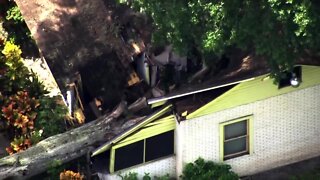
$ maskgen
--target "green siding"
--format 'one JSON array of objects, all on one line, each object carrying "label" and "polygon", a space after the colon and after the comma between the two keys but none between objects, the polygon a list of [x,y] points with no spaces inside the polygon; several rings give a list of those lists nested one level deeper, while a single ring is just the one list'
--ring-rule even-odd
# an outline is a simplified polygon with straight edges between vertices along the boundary
[{"label": "green siding", "polygon": [[292,86],[279,89],[278,90],[278,86],[273,83],[273,79],[269,78],[267,79],[268,75],[264,75],[257,77],[250,81],[244,82],[239,84],[222,95],[187,116],[186,118],[190,119],[205,115],[227,109],[242,105],[248,104],[256,101],[265,99],[283,94],[302,89],[320,84],[320,67],[312,66],[302,66],[302,82],[299,87],[295,88],[291,87]]}]

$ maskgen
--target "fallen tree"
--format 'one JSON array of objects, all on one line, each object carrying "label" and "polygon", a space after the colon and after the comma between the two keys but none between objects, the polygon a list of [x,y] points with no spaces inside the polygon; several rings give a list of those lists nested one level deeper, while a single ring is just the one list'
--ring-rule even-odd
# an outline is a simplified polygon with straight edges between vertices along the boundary
[{"label": "fallen tree", "polygon": [[96,120],[82,126],[63,133],[48,138],[42,141],[25,151],[8,156],[0,159],[0,179],[12,178],[15,179],[26,179],[40,173],[45,172],[53,161],[58,161],[62,163],[65,163],[91,152],[94,148],[96,146],[111,139],[122,132],[134,125],[136,123],[131,123],[132,121],[137,122],[143,118],[138,118],[129,120],[119,119],[119,117],[126,109],[126,102],[121,102],[112,113],[101,117]]}]

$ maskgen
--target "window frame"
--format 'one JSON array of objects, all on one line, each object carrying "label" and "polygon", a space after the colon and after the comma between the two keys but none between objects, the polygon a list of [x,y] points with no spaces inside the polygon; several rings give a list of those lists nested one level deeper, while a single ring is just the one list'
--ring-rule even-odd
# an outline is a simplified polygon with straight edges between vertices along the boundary
[{"label": "window frame", "polygon": [[[162,132],[158,134],[147,137],[143,139],[143,162],[129,167],[117,170],[115,170],[115,161],[116,149],[118,149],[127,145],[130,145],[128,144],[120,146],[115,146],[110,149],[110,154],[109,171],[110,173],[114,173],[120,171],[121,171],[134,167],[142,165],[159,160],[160,159],[161,159],[175,155],[176,149],[175,141],[176,137],[176,133],[175,128],[169,130],[168,131]],[[173,152],[172,154],[161,157],[148,161],[146,161],[146,157],[145,159],[146,153],[146,139],[163,134],[164,133],[170,132],[171,131],[173,131]],[[129,144],[132,144],[136,142],[133,142]]]},{"label": "window frame", "polygon": [[[253,115],[250,115],[246,116],[234,119],[224,122],[220,123],[219,125],[220,139],[219,137],[220,143],[220,161],[226,161],[230,159],[236,158],[248,154],[242,154],[246,152],[249,154],[252,154],[253,150]],[[237,123],[242,121],[247,121],[247,135],[246,133],[247,139],[246,144],[247,150],[245,151],[235,153],[227,155],[229,159],[225,159],[226,157],[224,154],[225,133],[225,126]],[[233,138],[231,139],[236,139],[244,136],[244,135],[241,136]],[[234,156],[235,157],[230,157],[230,156]],[[237,155],[238,153],[238,157]]]}]

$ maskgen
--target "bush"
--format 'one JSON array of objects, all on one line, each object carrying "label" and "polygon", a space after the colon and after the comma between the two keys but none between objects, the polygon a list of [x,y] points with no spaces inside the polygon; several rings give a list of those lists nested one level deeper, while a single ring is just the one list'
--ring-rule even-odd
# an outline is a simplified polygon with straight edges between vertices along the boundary
[{"label": "bush", "polygon": [[[138,175],[139,174],[134,172],[130,172],[124,175],[119,175],[121,174],[117,175],[120,176],[122,180],[139,180]],[[163,176],[154,176],[153,180],[168,180],[173,179],[175,178],[171,178],[169,174],[167,174]],[[142,176],[142,180],[152,180],[151,175],[150,177],[150,173],[145,173],[143,177]]]},{"label": "bush", "polygon": [[64,104],[60,103],[57,97],[50,97],[44,96],[47,92],[42,84],[34,73],[29,71],[24,65],[21,56],[22,52],[19,46],[16,45],[10,41],[7,41],[0,45],[2,49],[0,55],[0,129],[6,131],[12,141],[10,147],[6,148],[7,152],[11,154],[25,150],[43,139],[48,137],[66,131],[64,121],[67,114],[67,110]]},{"label": "bush", "polygon": [[23,23],[24,21],[24,20],[20,11],[18,7],[17,6],[14,6],[10,7],[7,11],[7,13],[6,20],[10,21],[11,20],[15,23]]},{"label": "bush", "polygon": [[118,176],[120,176],[122,180],[138,180],[138,174],[134,172],[130,172],[128,173],[123,176],[119,174]]},{"label": "bush", "polygon": [[4,104],[1,111],[2,111],[2,115],[8,126],[15,129],[14,135],[26,134],[31,132],[34,128],[34,121],[37,115],[35,111],[36,108],[40,105],[38,101],[33,97],[31,98],[26,91],[20,91],[16,94],[11,96],[8,99],[4,100]]},{"label": "bush", "polygon": [[78,172],[74,172],[70,170],[65,171],[67,170],[64,171],[60,173],[60,180],[81,180],[85,179],[83,175],[82,175]]},{"label": "bush", "polygon": [[231,171],[231,167],[230,165],[222,164],[218,164],[211,161],[206,161],[202,158],[198,158],[194,163],[188,163],[184,168],[183,173],[180,177],[184,180],[189,180],[208,179],[231,180],[235,180],[239,179],[238,175]]},{"label": "bush", "polygon": [[43,138],[45,138],[64,132],[66,129],[64,121],[66,118],[67,112],[67,108],[64,104],[60,103],[63,101],[57,97],[48,97],[44,96],[39,99],[40,106],[37,108],[36,113],[37,111],[37,116],[35,124],[36,129],[40,129],[43,130]]},{"label": "bush", "polygon": [[3,24],[3,28],[7,31],[7,39],[12,42],[21,46],[21,47],[24,51],[24,55],[26,55],[32,48],[32,51],[37,51],[37,49],[35,43],[27,26],[19,9],[15,2],[11,0],[3,0],[8,2],[1,4],[0,10],[0,14],[4,14],[2,15],[5,16]]},{"label": "bush", "polygon": [[9,41],[6,41],[0,56],[0,88],[4,96],[5,95],[12,95],[19,91],[24,91],[24,90],[28,91],[31,96],[36,96],[38,97],[46,93],[44,87],[38,80],[34,73],[29,72],[29,71],[24,65],[21,56],[22,52],[20,47]]}]

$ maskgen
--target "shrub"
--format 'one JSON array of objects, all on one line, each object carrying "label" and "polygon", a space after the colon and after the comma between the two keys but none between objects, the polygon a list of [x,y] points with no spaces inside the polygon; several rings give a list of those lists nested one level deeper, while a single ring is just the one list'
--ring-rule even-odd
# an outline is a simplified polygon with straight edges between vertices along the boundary
[{"label": "shrub", "polygon": [[24,20],[20,11],[18,7],[17,6],[14,6],[10,7],[7,11],[6,20],[11,20],[15,23],[23,23],[24,21]]},{"label": "shrub", "polygon": [[59,98],[60,97],[48,97],[44,96],[39,99],[40,105],[37,109],[36,112],[37,112],[37,116],[35,124],[36,129],[42,129],[43,131],[43,138],[46,138],[65,131],[65,126],[64,121],[66,118],[67,112],[68,112],[66,107]]},{"label": "shrub", "polygon": [[25,50],[32,48],[32,49],[37,51],[37,49],[35,43],[27,26],[19,9],[15,2],[11,0],[7,0],[7,3],[6,3],[0,7],[0,13],[4,14],[5,18],[3,24],[4,29],[8,32],[8,34],[7,39],[12,42],[16,44],[18,44]]},{"label": "shrub", "polygon": [[24,90],[28,91],[31,96],[38,98],[43,95],[47,93],[42,83],[40,82],[35,73],[29,71],[24,65],[21,56],[22,51],[21,51],[20,47],[9,41],[6,41],[0,56],[0,88],[3,94],[10,95],[14,94],[18,91]]},{"label": "shrub", "polygon": [[77,173],[70,170],[66,170],[68,171],[64,171],[60,173],[60,180],[83,180],[84,178],[85,177],[78,172]]},{"label": "shrub", "polygon": [[18,91],[17,94],[10,96],[5,102],[1,110],[3,115],[4,119],[9,127],[11,127],[15,129],[15,135],[24,134],[26,134],[30,132],[34,129],[34,121],[37,115],[38,114],[34,110],[40,105],[38,100],[37,100],[33,97],[31,98],[26,91]]},{"label": "shrub", "polygon": [[10,147],[7,147],[6,150],[10,155],[15,153],[18,152],[23,151],[27,149],[33,145],[34,144],[38,143],[41,139],[41,131],[32,131],[34,132],[27,134],[29,135],[23,135],[19,137],[15,138],[14,139],[10,144]]},{"label": "shrub", "polygon": [[238,175],[231,171],[231,167],[230,165],[222,164],[218,164],[211,161],[206,161],[202,158],[198,158],[194,163],[188,163],[184,168],[183,173],[180,177],[184,180],[191,180],[206,179],[210,179],[231,180],[235,180],[239,179]]},{"label": "shrub", "polygon": [[124,176],[119,174],[118,176],[120,176],[122,180],[138,180],[138,174],[134,172],[130,172],[124,175]]},{"label": "shrub", "polygon": [[[139,174],[134,172],[130,172],[124,175],[124,176],[120,174],[117,175],[120,176],[122,180],[139,180],[138,175]],[[154,176],[153,180],[168,180],[173,179],[175,178],[171,178],[169,174],[167,174],[163,176]],[[151,175],[150,177],[150,173],[145,173],[143,177],[142,176],[142,180],[152,180]]]},{"label": "shrub", "polygon": [[44,96],[47,92],[42,84],[34,73],[29,71],[24,65],[21,56],[22,52],[20,47],[9,41],[6,41],[4,46],[0,46],[2,50],[0,54],[0,129],[6,131],[12,141],[10,147],[6,148],[7,152],[11,154],[22,151],[37,143],[42,139],[65,131],[64,120],[67,113],[67,110],[63,103],[57,103],[59,102],[57,97],[48,97]]},{"label": "shrub", "polygon": [[167,174],[165,175],[157,177],[159,176],[155,176],[155,180],[168,180],[173,179],[175,178],[171,178],[169,174]]}]

